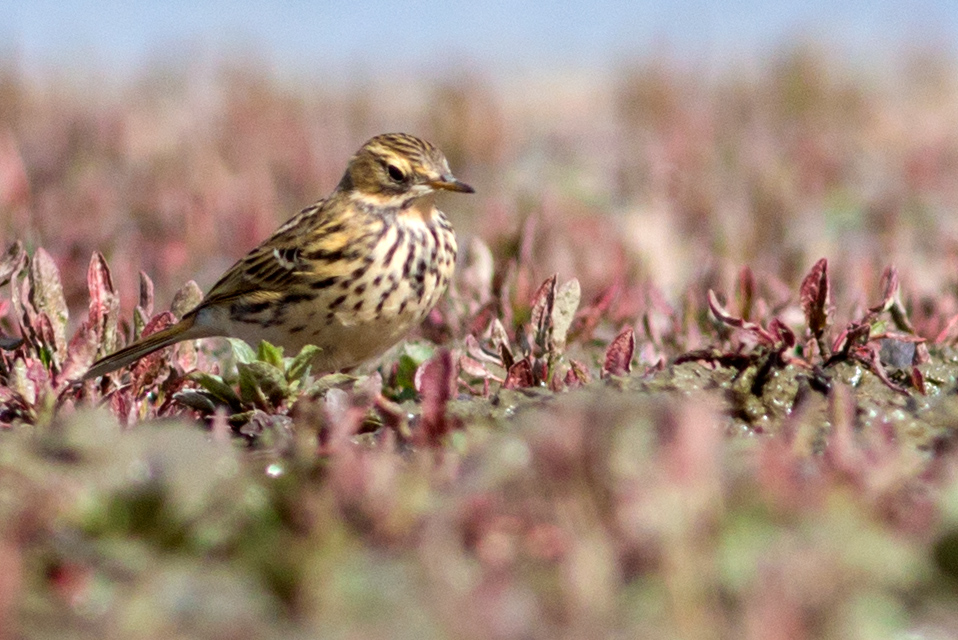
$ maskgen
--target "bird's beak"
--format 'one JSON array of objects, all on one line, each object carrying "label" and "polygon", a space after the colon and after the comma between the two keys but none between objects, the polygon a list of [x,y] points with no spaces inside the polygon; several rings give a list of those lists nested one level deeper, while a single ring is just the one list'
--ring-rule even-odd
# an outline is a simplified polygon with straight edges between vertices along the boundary
[{"label": "bird's beak", "polygon": [[473,193],[475,192],[474,188],[464,182],[460,181],[450,174],[448,174],[428,183],[433,189],[440,190],[444,190],[465,193]]}]

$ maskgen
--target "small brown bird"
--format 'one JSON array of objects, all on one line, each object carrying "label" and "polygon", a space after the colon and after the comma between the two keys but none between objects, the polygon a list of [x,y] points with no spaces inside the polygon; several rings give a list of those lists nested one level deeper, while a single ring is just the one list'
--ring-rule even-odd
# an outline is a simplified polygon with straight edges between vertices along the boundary
[{"label": "small brown bird", "polygon": [[125,366],[157,350],[184,340],[221,336],[238,337],[256,346],[262,339],[284,348],[286,354],[295,354],[307,343],[322,348],[314,361],[315,370],[327,372],[351,367],[382,353],[397,342],[433,308],[447,287],[455,266],[457,244],[452,225],[434,203],[438,190],[474,193],[473,188],[454,177],[442,152],[427,141],[405,134],[385,134],[370,139],[351,159],[342,179],[332,194],[295,216],[228,270],[199,304],[174,326],[139,340],[95,363],[82,379],[95,378]]}]

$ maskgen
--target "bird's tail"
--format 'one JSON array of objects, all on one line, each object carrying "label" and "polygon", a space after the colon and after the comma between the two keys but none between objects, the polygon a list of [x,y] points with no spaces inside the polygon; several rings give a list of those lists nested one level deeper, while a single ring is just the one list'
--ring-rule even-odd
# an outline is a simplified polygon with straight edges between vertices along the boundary
[{"label": "bird's tail", "polygon": [[211,334],[195,325],[195,315],[191,314],[176,324],[166,329],[159,331],[132,343],[121,349],[96,361],[80,380],[84,381],[99,377],[128,365],[151,353],[184,340],[207,337]]}]

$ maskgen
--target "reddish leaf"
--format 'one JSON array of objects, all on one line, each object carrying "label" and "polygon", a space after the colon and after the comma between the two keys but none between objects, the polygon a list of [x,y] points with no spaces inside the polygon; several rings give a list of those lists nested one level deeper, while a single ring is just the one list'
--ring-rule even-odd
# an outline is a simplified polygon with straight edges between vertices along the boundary
[{"label": "reddish leaf", "polygon": [[585,365],[575,360],[571,360],[569,369],[566,373],[564,381],[567,387],[574,388],[587,384],[592,380]]},{"label": "reddish leaf", "polygon": [[627,326],[613,339],[606,351],[602,373],[603,377],[611,375],[621,376],[628,374],[631,370],[631,363],[635,348],[635,340],[634,331],[631,326]]},{"label": "reddish leaf", "polygon": [[485,362],[498,365],[502,364],[502,360],[495,355],[484,350],[479,343],[475,336],[470,334],[465,337],[465,346],[467,354],[472,358],[480,362]]},{"label": "reddish leaf", "polygon": [[534,386],[535,382],[533,374],[532,365],[528,358],[525,358],[516,362],[509,368],[504,382],[502,387],[506,389],[513,389],[526,388]]},{"label": "reddish leaf", "polygon": [[[829,322],[828,318],[830,311],[830,288],[828,274],[828,264],[826,258],[821,258],[812,268],[802,281],[800,288],[800,304],[810,331],[817,339],[821,339],[828,327]],[[827,357],[827,353],[822,356]]]},{"label": "reddish leaf", "polygon": [[112,413],[122,426],[128,426],[131,422],[133,412],[134,404],[128,389],[119,389],[110,395],[110,408]]},{"label": "reddish leaf", "polygon": [[485,367],[482,363],[467,355],[461,355],[459,361],[461,369],[467,374],[476,378],[487,378],[491,376],[490,372]]},{"label": "reddish leaf", "polygon": [[[161,349],[142,358],[132,366],[132,379],[133,387],[137,392],[154,381],[159,374],[167,360],[168,349]],[[176,319],[171,312],[162,312],[153,318],[146,326],[143,331],[144,337],[175,325]]]},{"label": "reddish leaf", "polygon": [[46,324],[50,331],[44,342],[51,350],[60,354],[66,354],[66,327],[68,320],[68,313],[59,270],[51,256],[43,248],[38,248],[31,261],[30,270],[30,301],[35,311],[46,316]]},{"label": "reddish leaf", "polygon": [[796,336],[792,330],[780,320],[777,317],[772,319],[769,325],[769,330],[775,334],[784,349],[790,349],[796,345]]},{"label": "reddish leaf", "polygon": [[457,374],[451,352],[446,349],[441,349],[434,358],[422,364],[417,371],[415,378],[416,387],[421,397],[421,427],[418,433],[419,443],[434,446],[440,445],[444,437],[457,425],[457,421],[448,417],[446,413],[446,405],[456,392]]},{"label": "reddish leaf", "polygon": [[533,296],[530,323],[535,333],[535,341],[544,352],[549,352],[552,347],[551,340],[552,318],[557,288],[557,273],[553,275],[543,282]]},{"label": "reddish leaf", "polygon": [[117,329],[119,309],[119,299],[114,286],[109,268],[102,254],[95,252],[92,257],[88,270],[87,280],[90,298],[88,323],[95,333],[99,348],[98,354],[104,355],[115,350],[117,341]]},{"label": "reddish leaf", "polygon": [[873,342],[868,343],[854,348],[850,353],[853,359],[865,365],[888,387],[894,391],[905,395],[909,395],[907,390],[890,379],[881,362],[877,344]]},{"label": "reddish leaf", "polygon": [[898,273],[896,267],[890,266],[883,271],[881,279],[881,287],[883,294],[883,299],[881,303],[875,306],[870,308],[871,313],[877,313],[890,310],[895,303],[898,295],[900,286]]},{"label": "reddish leaf", "polygon": [[67,353],[60,376],[60,380],[75,380],[88,370],[96,358],[98,343],[95,333],[90,327],[88,322],[84,322],[76,332],[68,345]]},{"label": "reddish leaf", "polygon": [[755,337],[756,340],[769,346],[776,346],[778,342],[775,337],[759,325],[731,315],[721,304],[712,290],[708,291],[708,301],[710,309],[714,316],[721,322],[727,325],[744,330]]}]

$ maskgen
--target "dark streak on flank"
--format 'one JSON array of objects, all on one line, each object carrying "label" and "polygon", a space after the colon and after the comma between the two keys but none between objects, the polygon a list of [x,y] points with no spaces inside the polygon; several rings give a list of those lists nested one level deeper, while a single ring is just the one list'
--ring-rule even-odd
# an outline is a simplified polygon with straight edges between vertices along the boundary
[{"label": "dark streak on flank", "polygon": [[290,333],[299,333],[306,329],[306,325],[297,325],[295,326],[294,326],[289,329]]},{"label": "dark streak on flank", "polygon": [[333,310],[341,306],[345,301],[348,295],[344,294],[336,298],[330,305],[330,309]]},{"label": "dark streak on flank", "polygon": [[332,276],[334,277],[328,277],[311,283],[310,286],[313,289],[324,289],[329,287],[333,285],[338,281],[338,277]]},{"label": "dark streak on flank", "polygon": [[402,276],[405,278],[409,278],[411,273],[412,268],[412,264],[415,258],[415,251],[410,250],[405,261],[403,265],[402,272]]},{"label": "dark streak on flank", "polygon": [[291,305],[314,300],[316,298],[316,294],[300,293],[288,293],[282,298],[282,303]]}]

